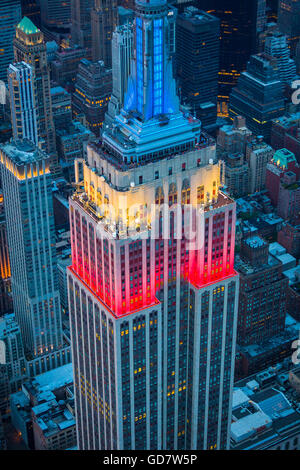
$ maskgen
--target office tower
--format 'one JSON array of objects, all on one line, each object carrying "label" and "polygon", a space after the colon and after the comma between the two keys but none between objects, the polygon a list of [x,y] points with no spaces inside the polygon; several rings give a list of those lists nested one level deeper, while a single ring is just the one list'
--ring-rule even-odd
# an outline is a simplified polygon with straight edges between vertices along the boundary
[{"label": "office tower", "polygon": [[249,167],[244,154],[238,153],[234,154],[230,154],[224,155],[223,166],[222,170],[224,179],[223,180],[225,184],[226,190],[230,196],[237,198],[242,197],[249,194]]},{"label": "office tower", "polygon": [[0,316],[6,313],[12,312],[12,299],[10,294],[11,288],[11,282],[10,278],[11,274],[10,269],[10,263],[8,249],[6,227],[4,208],[4,204],[3,195],[0,191]]},{"label": "office tower", "polygon": [[266,187],[269,196],[273,205],[277,207],[279,196],[279,191],[281,179],[287,171],[291,171],[295,173],[300,178],[300,165],[298,164],[294,154],[288,150],[283,148],[274,153],[272,160],[267,164],[266,175]]},{"label": "office tower", "polygon": [[233,0],[197,0],[197,6],[220,19],[221,23],[220,46],[219,85],[219,92],[218,99],[219,107],[218,112],[220,116],[228,117],[228,106],[229,98],[232,88],[235,87],[240,73],[246,69],[246,65],[251,55],[257,52],[257,36],[264,27],[265,21],[265,0],[254,0],[250,1],[246,0],[237,1]]},{"label": "office tower", "polygon": [[203,127],[215,124],[217,116],[218,74],[219,69],[220,29],[220,20],[217,18],[205,12],[192,7],[187,7],[183,13],[177,16],[176,31],[176,59],[178,82],[180,89],[180,93],[181,101],[189,106],[191,113],[201,120]]},{"label": "office tower", "polygon": [[294,257],[299,258],[300,256],[300,224],[298,220],[298,223],[285,222],[282,227],[278,234],[278,243],[285,247],[288,252]]},{"label": "office tower", "polygon": [[55,133],[52,114],[51,103],[49,67],[47,61],[46,47],[43,34],[28,18],[24,17],[17,27],[14,42],[14,47],[15,61],[19,63],[23,61],[31,66],[33,70],[33,76],[34,92],[37,105],[36,109],[39,129],[39,140],[45,141],[45,152],[51,156],[51,171],[55,174],[58,170],[55,140]]},{"label": "office tower", "polygon": [[98,136],[104,120],[110,98],[112,87],[112,70],[105,67],[103,61],[95,62],[91,62],[85,59],[82,59],[79,65],[75,86],[75,91],[72,97],[73,113],[75,117],[81,114],[85,116],[88,128],[96,135]]},{"label": "office tower", "polygon": [[91,59],[91,49],[92,45],[91,40],[91,11],[93,4],[93,0],[71,0],[71,41],[73,46],[77,45],[86,50],[86,57]]},{"label": "office tower", "polygon": [[[88,146],[87,160],[84,164],[84,193],[79,189],[70,200],[70,216],[72,255],[72,266],[68,269],[70,311],[79,449],[204,449],[228,447],[234,367],[238,279],[233,268],[235,231],[235,203],[219,190],[219,166],[215,156],[215,143],[201,131],[199,120],[181,113],[173,77],[169,11],[166,0],[136,0],[134,54],[124,106],[111,125],[103,130],[101,142]],[[179,202],[179,213],[188,216],[184,222],[167,212]],[[202,225],[193,238],[188,214]]]},{"label": "office tower", "polygon": [[[4,197],[7,232],[11,269],[12,283],[12,292],[16,319],[21,328],[26,356],[28,360],[37,360],[31,366],[32,371],[39,373],[46,369],[57,367],[57,360],[64,360],[59,354],[63,344],[56,260],[55,235],[52,195],[52,179],[49,167],[49,157],[27,140],[8,142],[0,147],[1,165],[1,173]],[[66,351],[62,351],[62,356],[67,356]]]},{"label": "office tower", "polygon": [[291,51],[291,56],[294,57],[297,43],[300,39],[300,5],[299,1],[295,0],[279,0],[278,13],[278,26],[281,32],[288,37],[288,41]]},{"label": "office tower", "polygon": [[241,116],[235,116],[233,119],[233,125],[225,125],[220,128],[218,133],[217,142],[217,148],[218,154],[222,157],[224,153],[245,153],[247,142],[251,139],[252,133],[246,126],[245,118]]},{"label": "office tower", "polygon": [[293,221],[299,219],[300,211],[300,180],[299,175],[292,171],[287,171],[283,176],[280,181],[278,201],[277,211],[278,215],[284,219]]},{"label": "office tower", "polygon": [[27,17],[38,27],[40,27],[41,23],[41,11],[40,4],[39,0],[21,0],[21,3],[22,17],[26,16]]},{"label": "office tower", "polygon": [[284,84],[291,85],[292,81],[297,78],[296,71],[296,65],[294,60],[290,58],[290,51],[288,47],[286,37],[281,33],[277,31],[274,31],[267,36],[265,42],[265,52],[269,55],[277,59],[278,74],[280,79]]},{"label": "office tower", "polygon": [[279,0],[267,0],[266,3],[266,7],[267,21],[270,22],[277,22],[278,16],[278,8]]},{"label": "office tower", "polygon": [[65,89],[60,86],[56,86],[51,88],[51,98],[53,119],[56,131],[57,130],[64,127],[69,125],[72,121],[71,96]]},{"label": "office tower", "polygon": [[284,148],[292,152],[295,156],[300,165],[300,112],[292,114],[286,115],[272,121],[271,138],[271,144],[274,149],[277,150]]},{"label": "office tower", "polygon": [[124,100],[127,89],[128,81],[130,74],[130,67],[133,50],[133,28],[130,24],[117,27],[113,34],[112,45],[112,94],[108,106],[108,111],[105,117],[105,122],[107,125],[111,124],[115,117],[124,106]]},{"label": "office tower", "polygon": [[277,60],[263,53],[257,55],[253,55],[248,63],[246,72],[242,72],[236,88],[234,88],[230,96],[230,104],[229,113],[232,118],[237,115],[241,115],[245,117],[247,127],[256,135],[262,135],[267,142],[270,140],[271,128],[271,120],[284,114],[284,106],[283,87],[278,75]]},{"label": "office tower", "polygon": [[94,0],[94,5],[91,11],[92,48],[92,60],[97,61],[102,60],[106,67],[112,68],[112,36],[118,22],[118,0]]},{"label": "office tower", "polygon": [[86,53],[85,49],[78,47],[72,48],[67,48],[56,52],[53,62],[51,64],[51,68],[53,80],[59,85],[66,88],[70,91],[73,91],[79,64],[82,59],[86,57]]},{"label": "office tower", "polygon": [[7,314],[0,318],[0,341],[5,344],[5,364],[0,364],[0,414],[3,413],[3,415],[9,412],[9,395],[18,391],[21,387],[22,383],[26,378],[26,364],[20,328],[15,319],[15,314]]},{"label": "office tower", "polygon": [[253,136],[247,143],[246,148],[246,158],[249,166],[250,174],[249,185],[249,189],[250,193],[258,192],[265,189],[266,176],[266,172],[267,164],[272,160],[274,152],[273,148],[269,145],[264,142],[262,136],[257,137]]},{"label": "office tower", "polygon": [[285,327],[286,305],[286,294],[288,283],[287,278],[283,277],[282,272],[282,264],[276,258],[269,254],[268,243],[258,236],[251,236],[242,241],[240,256],[236,254],[235,266],[240,275],[239,313],[238,318],[238,345],[255,344],[262,342],[283,331]]},{"label": "office tower", "polygon": [[295,59],[296,69],[299,76],[300,73],[300,40],[299,40],[296,47]]},{"label": "office tower", "polygon": [[0,80],[7,82],[7,69],[10,63],[14,62],[13,57],[14,57],[13,50],[13,40],[15,33],[15,29],[17,25],[21,19],[21,5],[19,0],[2,0],[0,4],[0,20],[1,42],[0,67]]},{"label": "office tower", "polygon": [[10,64],[8,71],[8,83],[10,96],[11,112],[11,119],[13,131],[13,138],[18,140],[23,138],[32,141],[37,147],[39,144],[37,116],[36,114],[37,104],[35,93],[33,70],[32,67],[24,62],[21,62],[16,64]]},{"label": "office tower", "polygon": [[66,0],[62,1],[60,0],[40,0],[41,14],[41,23],[43,28],[52,29],[59,29],[70,28],[71,20],[71,0]]}]

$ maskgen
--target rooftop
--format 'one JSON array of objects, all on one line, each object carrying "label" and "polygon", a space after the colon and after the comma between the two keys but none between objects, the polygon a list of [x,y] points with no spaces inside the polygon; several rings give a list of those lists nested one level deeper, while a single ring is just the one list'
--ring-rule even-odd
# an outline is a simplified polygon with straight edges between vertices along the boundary
[{"label": "rooftop", "polygon": [[20,23],[18,24],[17,28],[24,32],[26,34],[35,34],[40,32],[40,31],[28,17],[24,16]]},{"label": "rooftop", "polygon": [[43,160],[48,158],[47,154],[42,151],[37,147],[30,141],[26,139],[21,140],[13,140],[4,144],[0,145],[0,150],[8,156],[16,166],[21,166]]}]

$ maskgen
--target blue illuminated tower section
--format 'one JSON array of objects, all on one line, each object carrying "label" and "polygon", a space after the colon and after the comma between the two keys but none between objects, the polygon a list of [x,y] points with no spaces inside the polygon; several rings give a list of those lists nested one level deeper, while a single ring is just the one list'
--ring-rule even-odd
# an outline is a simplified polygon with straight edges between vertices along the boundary
[{"label": "blue illuminated tower section", "polygon": [[171,27],[174,14],[169,8],[166,0],[156,0],[149,2],[138,0],[136,4],[135,45],[135,56],[133,60],[131,78],[129,82],[127,97],[125,104],[125,110],[128,111],[135,109],[143,120],[147,120],[163,114],[177,113],[179,109],[179,102],[176,92],[176,87],[172,69],[172,54],[174,46],[174,29]]}]

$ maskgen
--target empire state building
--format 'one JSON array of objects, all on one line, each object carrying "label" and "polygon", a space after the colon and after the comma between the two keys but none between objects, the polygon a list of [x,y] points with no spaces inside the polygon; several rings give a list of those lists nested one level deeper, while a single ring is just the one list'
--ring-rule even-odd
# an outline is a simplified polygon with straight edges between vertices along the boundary
[{"label": "empire state building", "polygon": [[77,424],[79,449],[224,449],[229,447],[237,317],[238,277],[234,270],[235,220],[235,203],[220,191],[220,171],[214,141],[201,131],[201,122],[181,110],[172,71],[172,58],[175,46],[174,13],[165,0],[136,0],[134,35],[134,51],[123,108],[103,130],[101,141],[88,147],[87,161],[83,165],[84,181],[77,184],[77,190],[70,201],[72,261],[68,276]]}]

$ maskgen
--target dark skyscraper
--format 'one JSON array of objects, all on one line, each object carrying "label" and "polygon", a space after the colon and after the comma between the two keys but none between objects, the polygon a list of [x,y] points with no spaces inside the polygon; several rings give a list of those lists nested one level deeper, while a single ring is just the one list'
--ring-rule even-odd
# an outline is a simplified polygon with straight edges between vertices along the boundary
[{"label": "dark skyscraper", "polygon": [[219,64],[219,53],[220,43],[219,39],[220,31],[220,20],[217,18],[205,12],[188,6],[183,13],[178,15],[176,29],[177,34],[176,39],[176,60],[178,79],[180,90],[181,101],[190,106],[191,113],[201,120],[203,126],[215,124],[217,115],[218,76]]},{"label": "dark skyscraper", "polygon": [[256,55],[252,55],[248,63],[246,72],[242,72],[236,88],[234,88],[230,96],[230,103],[229,112],[232,119],[239,114],[246,118],[246,125],[254,134],[263,136],[267,142],[270,140],[272,120],[284,114],[284,106],[283,87],[279,77],[276,59],[271,57],[264,53]]},{"label": "dark skyscraper", "polygon": [[278,15],[278,26],[281,32],[287,36],[288,38],[289,45],[291,49],[291,53],[292,57],[295,55],[296,51],[297,44],[300,39],[300,0],[279,0]]},{"label": "dark skyscraper", "polygon": [[41,11],[40,4],[39,0],[21,0],[22,13],[22,17],[26,16],[27,17],[38,27],[42,26],[41,25]]},{"label": "dark skyscraper", "polygon": [[220,51],[219,82],[219,94],[218,98],[219,106],[219,114],[222,116],[228,116],[228,108],[229,96],[232,89],[236,84],[240,73],[246,69],[246,65],[250,55],[256,53],[257,34],[263,29],[265,22],[265,0],[197,0],[196,5],[217,17],[221,20],[221,31],[220,38],[221,42]]},{"label": "dark skyscraper", "polygon": [[240,345],[251,344],[256,344],[268,339],[284,330],[286,310],[286,293],[288,285],[288,279],[282,275],[282,265],[276,258],[269,254],[268,245],[263,239],[256,235],[245,239],[242,243],[240,256],[236,255],[235,266],[240,275],[240,288],[239,305],[238,328],[238,342]]},{"label": "dark skyscraper", "polygon": [[73,113],[76,117],[82,113],[85,117],[89,128],[94,134],[98,136],[104,120],[105,114],[107,110],[112,88],[112,76],[111,69],[106,68],[101,61],[95,62],[91,62],[83,58],[79,65],[75,86],[75,91],[73,95]]},{"label": "dark skyscraper", "polygon": [[110,67],[112,66],[112,36],[118,21],[118,7],[117,9],[118,1],[116,0],[94,0],[94,6],[91,12],[92,43],[92,59],[96,61],[100,60],[104,61],[105,66]]},{"label": "dark skyscraper", "polygon": [[17,25],[21,19],[21,5],[19,0],[1,0],[0,5],[0,73],[0,80],[7,82],[7,69],[9,64],[13,62],[14,55],[13,50],[13,39],[15,35],[15,29]]},{"label": "dark skyscraper", "polygon": [[71,0],[71,40],[73,45],[77,45],[87,50],[87,58],[91,58],[91,11],[93,4],[93,0]]}]

